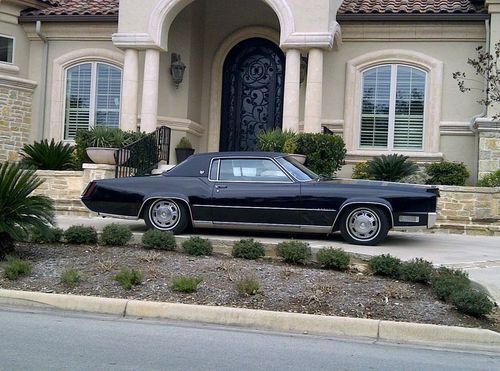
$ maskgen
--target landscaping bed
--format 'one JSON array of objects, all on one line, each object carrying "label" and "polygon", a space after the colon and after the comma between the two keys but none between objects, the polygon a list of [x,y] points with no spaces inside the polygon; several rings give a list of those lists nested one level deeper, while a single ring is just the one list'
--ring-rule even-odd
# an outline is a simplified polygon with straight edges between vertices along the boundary
[{"label": "landscaping bed", "polygon": [[[355,265],[345,272],[321,269],[315,262],[304,265],[291,265],[266,258],[255,260],[236,259],[225,255],[201,256],[191,256],[180,252],[148,250],[138,246],[115,247],[110,246],[23,243],[16,245],[16,255],[33,263],[31,273],[16,280],[9,280],[4,277],[4,266],[0,265],[0,287],[6,289],[145,300],[246,308],[325,315],[329,315],[484,328],[500,331],[500,317],[498,308],[494,308],[492,315],[478,319],[458,312],[449,304],[439,301],[429,285],[410,283],[372,275]],[[143,276],[142,283],[129,290],[125,289],[113,278],[125,267],[139,271]],[[171,288],[172,280],[180,276],[194,276],[203,279],[194,293],[178,293]],[[255,278],[261,285],[256,295],[242,295],[236,288],[237,282],[244,278]],[[80,273],[82,279],[76,286],[70,287],[61,282],[61,275],[71,267]]]}]

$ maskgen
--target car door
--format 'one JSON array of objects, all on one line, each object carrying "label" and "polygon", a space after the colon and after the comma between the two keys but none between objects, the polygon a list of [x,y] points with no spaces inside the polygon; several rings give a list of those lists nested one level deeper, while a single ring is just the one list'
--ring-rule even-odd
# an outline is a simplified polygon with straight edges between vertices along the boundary
[{"label": "car door", "polygon": [[221,158],[215,160],[216,164],[212,166],[213,169],[217,168],[217,176],[213,182],[212,197],[212,218],[214,225],[218,224],[225,225],[231,224],[237,226],[253,225],[265,227],[280,226],[299,226],[301,218],[300,210],[297,206],[300,202],[300,184],[294,181],[270,158]]}]

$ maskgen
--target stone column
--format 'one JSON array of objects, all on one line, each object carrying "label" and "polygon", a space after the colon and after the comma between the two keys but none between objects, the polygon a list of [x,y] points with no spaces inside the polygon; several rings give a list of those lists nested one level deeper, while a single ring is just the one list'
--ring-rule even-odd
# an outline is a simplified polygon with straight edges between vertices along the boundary
[{"label": "stone column", "polygon": [[121,107],[120,129],[127,131],[137,131],[138,102],[138,96],[139,54],[138,50],[132,49],[126,49],[125,51],[123,75],[122,102]]},{"label": "stone column", "polygon": [[158,102],[159,76],[160,51],[155,49],[147,49],[145,57],[144,75],[141,114],[141,124],[140,128],[142,132],[150,133],[156,130],[157,124]]},{"label": "stone column", "polygon": [[500,121],[496,121],[486,118],[484,119],[478,119],[475,124],[476,129],[478,130],[479,140],[479,144],[478,179],[480,179],[484,176],[497,170],[500,169]]},{"label": "stone column", "polygon": [[313,48],[309,52],[307,79],[305,105],[304,132],[321,132],[322,100],[323,65],[323,49]]},{"label": "stone column", "polygon": [[286,53],[286,63],[285,74],[284,93],[283,116],[283,122],[282,129],[297,132],[299,131],[299,112],[300,90],[300,51],[297,49],[289,49]]}]

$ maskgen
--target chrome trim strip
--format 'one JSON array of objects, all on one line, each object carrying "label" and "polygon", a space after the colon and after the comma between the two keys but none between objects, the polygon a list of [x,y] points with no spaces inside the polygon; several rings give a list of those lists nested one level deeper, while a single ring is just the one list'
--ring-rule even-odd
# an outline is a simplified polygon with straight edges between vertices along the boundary
[{"label": "chrome trim strip", "polygon": [[390,228],[394,227],[394,218],[392,210],[385,204],[384,203],[365,201],[356,201],[354,202],[349,202],[343,205],[340,209],[336,216],[332,226],[331,227],[333,233],[333,231],[336,223],[343,209],[350,205],[355,205],[372,204],[379,205],[383,206],[388,209],[389,212],[391,217],[391,224]]},{"label": "chrome trim strip", "polygon": [[229,229],[246,229],[255,230],[257,227],[259,230],[272,231],[283,231],[311,233],[324,233],[329,234],[331,230],[330,226],[301,225],[283,224],[254,223],[230,222],[214,222],[198,220],[194,220],[192,225],[196,228],[209,228],[216,229],[214,228]]},{"label": "chrome trim strip", "polygon": [[213,205],[207,205],[193,204],[192,207],[203,207],[218,208],[249,209],[256,209],[277,210],[282,210],[303,211],[313,211],[332,212],[336,212],[336,210],[334,209],[315,209],[299,208],[295,208],[273,207],[266,207],[244,206],[235,206]]},{"label": "chrome trim strip", "polygon": [[431,228],[436,224],[437,218],[437,213],[435,212],[429,212],[428,215],[427,228]]},{"label": "chrome trim strip", "polygon": [[108,217],[120,219],[133,220],[139,220],[139,218],[134,216],[125,216],[116,214],[102,213],[98,212],[97,214],[102,217],[104,218]]}]

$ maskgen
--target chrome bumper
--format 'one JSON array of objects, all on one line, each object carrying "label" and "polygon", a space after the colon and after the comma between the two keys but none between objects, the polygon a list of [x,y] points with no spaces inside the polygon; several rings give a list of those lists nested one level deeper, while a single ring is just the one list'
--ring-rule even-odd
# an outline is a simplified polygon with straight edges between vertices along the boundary
[{"label": "chrome bumper", "polygon": [[437,213],[435,212],[430,212],[432,213],[428,213],[427,224],[427,228],[432,228],[435,224],[437,220]]}]

